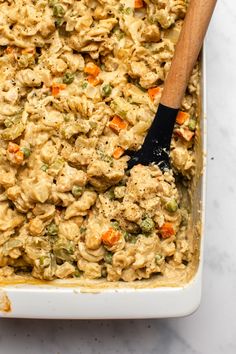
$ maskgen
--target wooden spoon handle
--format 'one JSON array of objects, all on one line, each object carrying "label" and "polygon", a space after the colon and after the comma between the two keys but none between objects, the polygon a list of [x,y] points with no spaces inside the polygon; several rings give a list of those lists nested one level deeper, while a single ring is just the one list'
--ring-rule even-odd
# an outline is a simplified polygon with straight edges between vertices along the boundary
[{"label": "wooden spoon handle", "polygon": [[188,9],[180,35],[170,69],[166,79],[165,84],[160,103],[168,107],[178,109],[180,106],[191,74],[201,49],[204,37],[206,32],[217,0],[191,0]]}]

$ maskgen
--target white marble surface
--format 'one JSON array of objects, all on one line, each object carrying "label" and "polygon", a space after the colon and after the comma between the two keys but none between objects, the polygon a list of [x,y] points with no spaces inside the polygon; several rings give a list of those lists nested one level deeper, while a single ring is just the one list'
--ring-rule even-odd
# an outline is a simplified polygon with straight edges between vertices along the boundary
[{"label": "white marble surface", "polygon": [[205,260],[202,303],[196,313],[186,318],[162,320],[112,321],[49,321],[0,319],[0,354],[113,354],[117,353],[126,354],[193,354],[236,354],[236,348],[236,219],[235,215],[236,207],[236,122],[235,118],[236,86],[236,13],[235,0],[219,0],[213,21],[210,28],[207,41],[208,114],[208,178],[207,201],[207,218],[205,238]]}]

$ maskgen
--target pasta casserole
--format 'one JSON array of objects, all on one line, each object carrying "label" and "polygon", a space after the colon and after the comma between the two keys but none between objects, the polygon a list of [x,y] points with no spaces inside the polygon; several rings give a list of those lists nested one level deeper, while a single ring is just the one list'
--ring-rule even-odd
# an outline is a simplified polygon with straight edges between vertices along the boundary
[{"label": "pasta casserole", "polygon": [[146,166],[138,165],[127,171],[128,156],[125,151],[140,148],[154,117],[188,5],[186,0],[0,0],[0,273],[1,277],[20,277],[28,274],[37,279],[47,280],[71,278],[92,279],[103,278],[110,282],[121,280],[127,282],[184,271],[191,263],[193,255],[188,233],[191,209],[185,201],[185,195],[195,173],[195,144],[198,124],[199,64],[194,68],[175,126],[171,146],[171,158],[172,170],[163,172],[155,165]]}]

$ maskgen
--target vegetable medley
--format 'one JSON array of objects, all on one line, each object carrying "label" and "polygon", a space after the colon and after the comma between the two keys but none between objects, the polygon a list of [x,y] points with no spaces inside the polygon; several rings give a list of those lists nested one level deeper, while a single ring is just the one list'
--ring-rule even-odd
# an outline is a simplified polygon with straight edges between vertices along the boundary
[{"label": "vegetable medley", "polygon": [[175,183],[176,175],[187,187],[194,174],[195,161],[194,142],[198,121],[199,69],[197,64],[193,72],[176,122],[171,148],[171,157],[173,170],[162,173],[157,166],[136,166],[130,171],[126,171],[128,158],[125,151],[139,149],[155,115],[165,80],[188,4],[186,0],[0,0],[0,222],[0,275],[4,277],[30,274],[35,278],[48,280],[78,277],[88,279],[105,278],[109,281],[131,281],[150,277],[154,274],[161,276],[170,271],[184,271],[193,258],[188,238],[189,211],[183,204],[182,190]]}]

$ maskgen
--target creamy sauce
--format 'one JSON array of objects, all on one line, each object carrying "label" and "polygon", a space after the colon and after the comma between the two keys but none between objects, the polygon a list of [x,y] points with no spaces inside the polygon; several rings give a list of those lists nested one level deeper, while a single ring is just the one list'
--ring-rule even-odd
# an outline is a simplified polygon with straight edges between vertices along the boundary
[{"label": "creamy sauce", "polygon": [[[52,1],[11,0],[0,3],[0,150],[0,269],[1,285],[16,283],[49,284],[59,286],[81,285],[85,288],[93,288],[134,286],[138,288],[182,284],[190,279],[198,263],[198,237],[192,222],[191,211],[192,200],[185,197],[195,182],[198,134],[200,69],[198,63],[194,69],[181,108],[182,115],[177,119],[171,145],[171,159],[173,170],[163,173],[155,166],[136,166],[130,171],[126,172],[128,157],[124,151],[139,149],[153,120],[187,7],[188,1],[164,0],[153,3],[112,1]],[[65,282],[54,283],[54,279],[69,279]]]}]

